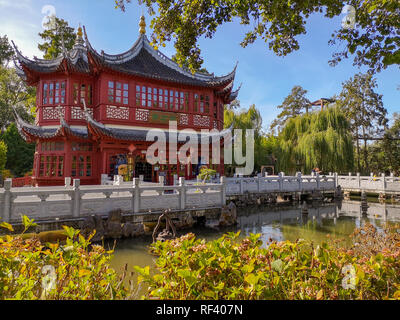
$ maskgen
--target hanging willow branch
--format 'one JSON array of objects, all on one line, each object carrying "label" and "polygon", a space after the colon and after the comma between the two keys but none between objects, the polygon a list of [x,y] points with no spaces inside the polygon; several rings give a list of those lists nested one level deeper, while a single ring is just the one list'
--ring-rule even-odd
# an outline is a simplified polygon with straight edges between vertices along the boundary
[{"label": "hanging willow branch", "polygon": [[332,107],[316,113],[311,113],[296,117],[288,120],[279,136],[280,148],[278,162],[280,170],[287,172],[293,172],[299,170],[303,172],[308,172],[317,167],[324,171],[347,171],[352,169],[354,160],[352,136],[349,129],[349,123],[342,112],[337,107]]}]

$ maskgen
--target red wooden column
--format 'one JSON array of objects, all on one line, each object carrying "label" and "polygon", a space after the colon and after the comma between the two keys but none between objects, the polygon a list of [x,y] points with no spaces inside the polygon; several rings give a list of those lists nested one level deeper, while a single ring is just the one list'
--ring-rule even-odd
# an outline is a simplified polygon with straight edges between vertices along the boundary
[{"label": "red wooden column", "polygon": [[108,174],[107,165],[107,151],[102,148],[101,147],[102,161],[102,165],[99,169],[97,173],[97,174],[101,176],[101,174]]},{"label": "red wooden column", "polygon": [[71,177],[72,165],[72,149],[71,142],[66,139],[64,139],[64,177]]}]

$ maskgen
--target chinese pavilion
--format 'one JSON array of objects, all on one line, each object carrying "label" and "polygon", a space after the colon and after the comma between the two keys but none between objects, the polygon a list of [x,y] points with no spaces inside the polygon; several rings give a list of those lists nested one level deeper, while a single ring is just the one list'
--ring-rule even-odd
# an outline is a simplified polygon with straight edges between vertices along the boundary
[{"label": "chinese pavilion", "polygon": [[[232,91],[236,68],[228,75],[218,77],[207,73],[192,73],[179,65],[152,47],[145,33],[145,21],[142,15],[140,23],[140,36],[131,48],[124,53],[116,55],[97,52],[89,42],[85,28],[78,28],[76,43],[71,51],[64,50],[55,60],[29,59],[24,57],[15,45],[17,72],[28,84],[37,88],[37,117],[34,125],[26,123],[16,114],[17,125],[20,133],[25,140],[36,144],[32,179],[35,185],[63,185],[65,177],[80,179],[82,184],[100,184],[102,173],[107,175],[122,174],[117,169],[119,164],[125,164],[124,179],[129,180],[142,174],[145,181],[158,181],[158,176],[163,175],[168,185],[172,183],[173,175],[183,176],[187,179],[193,179],[196,173],[196,166],[192,164],[174,164],[167,160],[167,164],[151,165],[146,161],[146,149],[154,142],[146,142],[146,133],[153,128],[168,129],[170,121],[176,121],[178,130],[190,128],[201,134],[200,129],[216,129],[222,134],[224,119],[224,104],[230,104],[237,96],[239,90]],[[220,165],[209,165],[222,175],[224,171],[222,150]]]}]

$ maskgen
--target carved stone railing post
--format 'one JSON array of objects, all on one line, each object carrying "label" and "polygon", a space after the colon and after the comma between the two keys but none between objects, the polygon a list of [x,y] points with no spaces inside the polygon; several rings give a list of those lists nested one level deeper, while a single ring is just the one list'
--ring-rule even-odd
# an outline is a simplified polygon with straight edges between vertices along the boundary
[{"label": "carved stone railing post", "polygon": [[297,176],[296,174],[298,185],[298,190],[301,191],[302,189],[302,174],[301,172],[297,172]]},{"label": "carved stone railing post", "polygon": [[133,209],[134,213],[138,213],[140,209],[140,189],[139,185],[140,181],[138,178],[134,178],[133,180],[134,190],[134,195],[133,193],[134,200],[134,204]]},{"label": "carved stone railing post", "polygon": [[221,205],[224,206],[226,205],[226,178],[227,177],[224,176],[220,177],[221,189]]},{"label": "carved stone railing post", "polygon": [[179,191],[180,205],[180,209],[183,210],[185,209],[186,203],[186,193],[185,178],[181,177],[179,179]]},{"label": "carved stone railing post", "polygon": [[240,194],[243,194],[244,192],[244,186],[243,177],[239,177],[238,180],[239,178],[240,186]]},{"label": "carved stone railing post", "polygon": [[164,176],[159,176],[159,184],[160,186],[164,186],[165,178]]},{"label": "carved stone railing post", "polygon": [[332,175],[334,175],[334,184],[335,190],[338,186],[338,173],[336,172]]},{"label": "carved stone railing post", "polygon": [[283,180],[284,174],[285,173],[281,172],[278,174],[279,178],[278,180],[279,184],[279,190],[282,191],[283,189]]},{"label": "carved stone railing post", "polygon": [[71,186],[71,177],[66,177],[65,180],[65,188],[67,188]]},{"label": "carved stone railing post", "polygon": [[8,222],[10,221],[11,217],[11,209],[12,203],[11,195],[12,197],[11,191],[12,183],[12,179],[6,179],[4,182],[4,200],[3,215],[2,214],[3,221]]},{"label": "carved stone railing post", "polygon": [[80,204],[81,200],[80,187],[80,179],[74,179],[73,182],[73,192],[74,190],[73,197],[73,217],[79,217],[80,213]]},{"label": "carved stone railing post", "polygon": [[357,187],[360,188],[361,188],[361,183],[362,185],[360,173],[355,174],[357,175]]},{"label": "carved stone railing post", "polygon": [[382,187],[382,191],[385,192],[386,190],[386,178],[385,173],[382,173],[381,175]]},{"label": "carved stone railing post", "polygon": [[144,181],[144,175],[139,175],[139,179],[141,183],[142,182]]}]

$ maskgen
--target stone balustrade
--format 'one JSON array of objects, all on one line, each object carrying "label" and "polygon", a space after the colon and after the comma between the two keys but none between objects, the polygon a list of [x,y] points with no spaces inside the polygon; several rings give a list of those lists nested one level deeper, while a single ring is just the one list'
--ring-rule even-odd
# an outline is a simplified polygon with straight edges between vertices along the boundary
[{"label": "stone balustrade", "polygon": [[35,187],[13,188],[11,179],[5,181],[4,188],[0,190],[0,217],[2,221],[13,222],[21,221],[21,215],[26,215],[37,220],[52,219],[56,218],[60,219],[77,218],[92,215],[105,215],[114,210],[119,209],[127,213],[141,213],[159,211],[167,209],[178,210],[220,207],[225,205],[226,200],[225,193],[225,177],[221,177],[220,183],[216,184],[196,185],[186,185],[184,178],[179,178],[179,184],[174,186],[164,186],[160,184],[151,185],[141,182],[137,178],[129,185],[124,184],[110,186],[106,185],[86,186],[81,186],[79,178],[74,180],[71,187],[68,177],[64,187]]},{"label": "stone balustrade", "polygon": [[379,176],[375,176],[372,174],[369,176],[360,176],[360,174],[352,175],[350,172],[348,176],[337,176],[337,185],[340,185],[343,190],[350,191],[361,191],[377,193],[390,194],[400,194],[400,177],[394,177],[393,175],[387,176],[383,174]]},{"label": "stone balustrade", "polygon": [[295,176],[285,176],[283,172],[276,176],[270,176],[246,178],[242,177],[228,178],[226,183],[227,195],[239,195],[247,192],[250,193],[299,192],[305,192],[333,190],[336,188],[337,175],[321,176],[318,174],[311,176],[305,176],[298,172]]},{"label": "stone balustrade", "polygon": [[133,183],[119,182],[121,184],[88,186],[80,186],[80,180],[76,179],[71,182],[71,178],[66,178],[65,187],[35,187],[13,188],[11,179],[4,181],[4,188],[0,188],[0,217],[4,221],[19,221],[22,213],[37,220],[60,218],[58,219],[77,218],[92,215],[104,215],[114,210],[118,209],[128,213],[142,213],[160,211],[167,209],[177,210],[202,209],[217,207],[221,207],[226,204],[226,197],[240,195],[248,193],[288,193],[292,192],[307,193],[318,191],[334,191],[339,185],[343,190],[352,191],[366,191],[378,193],[400,194],[400,178],[391,176],[367,177],[356,175],[340,176],[336,174],[322,175],[317,174],[305,176],[298,172],[295,176],[285,176],[283,172],[276,176],[239,177],[229,178],[222,177],[216,182],[203,184],[195,181],[187,181],[183,178],[179,178],[179,182],[172,186],[164,186],[163,176],[159,183],[147,183],[135,178]]}]

